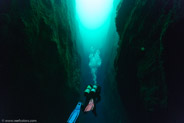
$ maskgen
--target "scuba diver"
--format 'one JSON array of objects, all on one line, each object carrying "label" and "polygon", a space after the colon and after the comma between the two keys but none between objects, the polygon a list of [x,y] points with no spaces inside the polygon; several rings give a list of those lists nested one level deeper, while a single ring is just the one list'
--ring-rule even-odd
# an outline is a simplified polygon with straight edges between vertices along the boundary
[{"label": "scuba diver", "polygon": [[84,105],[80,102],[79,101],[76,107],[71,114],[67,122],[70,123],[75,123],[80,113],[80,109],[81,110],[85,113],[90,112],[88,111],[92,111],[93,112],[95,116],[97,116],[96,109],[96,104],[100,101],[101,97],[100,98],[101,87],[97,85],[91,85],[91,84],[87,86],[84,92],[84,95],[86,98]]},{"label": "scuba diver", "polygon": [[101,91],[101,87],[97,85],[88,85],[85,90],[84,92],[84,96],[86,97],[85,103],[83,107],[83,112],[85,113],[91,111],[93,112],[95,116],[97,116],[96,109],[96,104],[101,100],[100,93]]}]

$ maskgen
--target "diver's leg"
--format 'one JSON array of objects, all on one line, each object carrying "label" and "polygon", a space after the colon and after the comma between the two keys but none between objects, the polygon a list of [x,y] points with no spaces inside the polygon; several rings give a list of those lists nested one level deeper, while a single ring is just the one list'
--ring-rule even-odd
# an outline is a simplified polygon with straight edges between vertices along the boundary
[{"label": "diver's leg", "polygon": [[96,109],[96,104],[94,104],[94,107],[92,111],[93,112],[95,116],[97,116]]}]

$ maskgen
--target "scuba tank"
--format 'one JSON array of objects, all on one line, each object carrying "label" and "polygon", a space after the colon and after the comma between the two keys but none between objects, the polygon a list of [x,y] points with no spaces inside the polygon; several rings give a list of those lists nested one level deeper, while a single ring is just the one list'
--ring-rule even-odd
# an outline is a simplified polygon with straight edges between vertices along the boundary
[{"label": "scuba tank", "polygon": [[96,85],[93,85],[93,89],[92,87],[91,92],[93,94],[97,93],[95,94],[100,93],[101,89],[100,86]]},{"label": "scuba tank", "polygon": [[98,85],[93,85],[93,88],[91,89],[91,93],[96,93],[98,87],[96,86]]},{"label": "scuba tank", "polygon": [[90,94],[95,95],[93,94],[98,93],[99,94],[101,90],[101,87],[97,85],[88,85],[85,90],[84,93],[85,97],[86,96]]},{"label": "scuba tank", "polygon": [[92,86],[90,85],[88,85],[84,92],[84,96],[86,96],[91,92]]}]

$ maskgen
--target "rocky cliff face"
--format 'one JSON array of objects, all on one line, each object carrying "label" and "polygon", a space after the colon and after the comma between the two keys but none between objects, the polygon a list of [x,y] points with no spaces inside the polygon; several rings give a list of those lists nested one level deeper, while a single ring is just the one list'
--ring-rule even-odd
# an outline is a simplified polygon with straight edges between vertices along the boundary
[{"label": "rocky cliff face", "polygon": [[[80,60],[76,50],[75,42],[73,42],[74,33],[70,31],[74,30],[73,21],[73,5],[70,1],[64,0],[1,0],[0,3],[0,95],[1,99],[0,106],[0,119],[36,119],[42,123],[65,122],[78,101],[79,96],[80,76]],[[182,73],[184,73],[183,60],[183,47],[184,35],[183,31],[184,25],[184,2],[180,0],[123,0],[118,8],[117,19],[116,17],[117,30],[120,37],[118,53],[115,64],[116,70],[116,78],[118,87],[118,91],[121,97],[126,114],[120,122],[122,122],[124,117],[128,117],[130,123],[161,123],[174,123],[182,122],[184,107],[183,105],[184,101],[181,95],[183,93],[184,81]],[[116,88],[108,88],[105,92],[112,101],[106,102],[108,113],[109,107],[117,97],[113,96],[110,92],[116,92]],[[108,116],[114,115],[119,116],[118,112],[111,105],[112,110],[108,114]],[[109,87],[116,85],[113,78],[112,84]]]},{"label": "rocky cliff face", "polygon": [[1,75],[0,80],[0,94],[2,101],[0,104],[1,110],[0,117],[6,119],[13,119],[17,118],[30,119],[36,119],[40,122],[48,123],[55,122],[65,122],[77,102],[77,98],[79,95],[80,70],[79,68],[80,60],[76,51],[76,47],[72,40],[71,31],[71,14],[68,8],[67,1],[65,0],[28,0],[24,1],[18,0],[4,0],[0,2],[0,57],[1,55],[0,66]]},{"label": "rocky cliff face", "polygon": [[[173,61],[179,61],[182,57],[181,53],[176,51],[183,51],[179,45],[183,37],[181,34],[182,32],[178,25],[182,26],[184,24],[181,20],[184,18],[183,11],[184,13],[183,7],[184,3],[180,0],[142,0],[144,1],[136,0],[123,0],[122,4],[119,6],[117,20],[116,18],[117,26],[117,30],[120,36],[119,49],[119,53],[117,57],[115,65],[117,69],[117,80],[120,94],[126,111],[128,115],[131,122],[153,123],[158,122],[174,122],[170,120],[167,121],[168,117],[168,94],[172,95],[169,97],[172,97],[173,90],[168,92],[168,86],[176,85],[174,80],[178,81],[179,80],[177,76],[172,76],[173,75],[171,71],[174,69],[175,65],[170,63],[169,60],[173,63],[177,63]],[[175,72],[176,75],[179,71],[181,75],[182,69]],[[174,58],[174,54],[179,55],[176,60],[176,55]],[[182,63],[178,62],[182,67],[183,67]],[[178,31],[175,34],[173,30]],[[175,44],[173,48],[172,43]],[[171,75],[173,80],[171,80]],[[176,95],[180,93],[175,93]],[[181,82],[181,76],[180,79]],[[171,98],[170,99],[175,100]]]}]

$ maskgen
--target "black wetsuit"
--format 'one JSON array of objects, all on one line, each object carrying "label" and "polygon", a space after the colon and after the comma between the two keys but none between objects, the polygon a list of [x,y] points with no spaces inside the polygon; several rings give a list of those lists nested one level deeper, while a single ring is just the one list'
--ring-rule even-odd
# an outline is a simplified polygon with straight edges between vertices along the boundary
[{"label": "black wetsuit", "polygon": [[100,91],[101,93],[101,88],[99,85],[95,93],[90,93],[87,95],[86,96],[85,104],[84,105],[83,110],[84,112],[85,108],[88,104],[91,99],[95,100],[94,101],[94,109],[91,111],[93,112],[95,116],[97,116],[96,109],[96,104],[101,100]]}]

